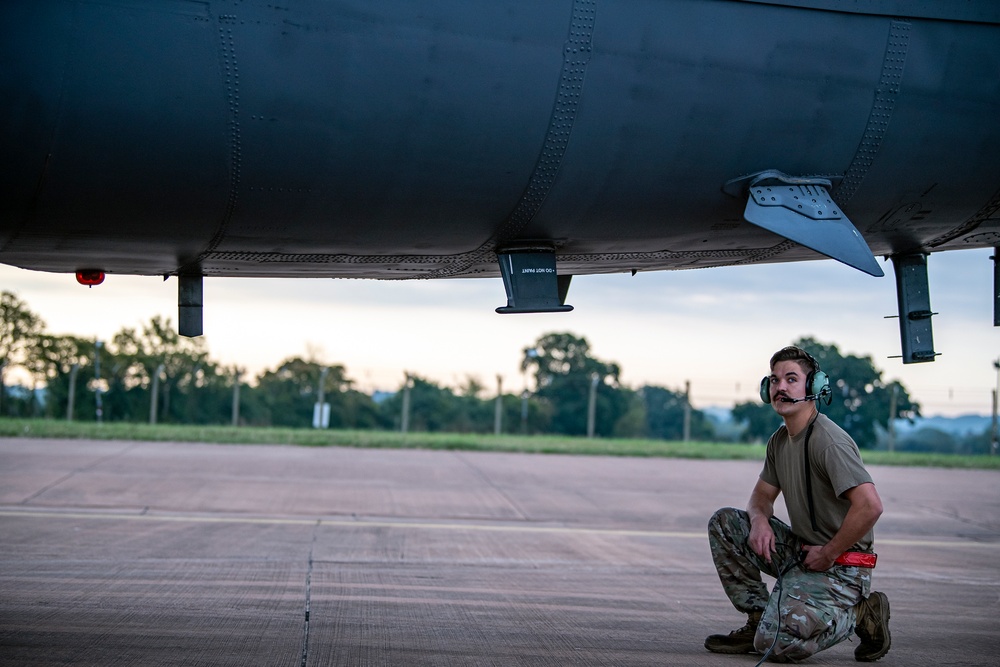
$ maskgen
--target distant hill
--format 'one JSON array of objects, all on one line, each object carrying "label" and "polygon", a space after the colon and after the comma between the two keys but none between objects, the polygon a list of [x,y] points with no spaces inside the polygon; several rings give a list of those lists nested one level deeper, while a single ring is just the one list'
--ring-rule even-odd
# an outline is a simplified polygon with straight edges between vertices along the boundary
[{"label": "distant hill", "polygon": [[[947,417],[939,416],[918,418],[911,422],[904,419],[895,420],[896,433],[902,437],[925,428],[932,428],[956,436],[978,435],[989,429],[992,422],[991,417],[982,415],[965,415],[956,417]],[[731,409],[717,406],[710,406],[702,410],[716,426],[720,435],[729,434],[738,426],[732,423]]]},{"label": "distant hill", "polygon": [[957,417],[945,417],[939,416],[916,418],[912,424],[907,420],[895,420],[895,426],[897,434],[904,435],[926,428],[931,428],[957,436],[965,436],[979,434],[991,428],[992,419],[988,416],[978,415],[964,415]]}]

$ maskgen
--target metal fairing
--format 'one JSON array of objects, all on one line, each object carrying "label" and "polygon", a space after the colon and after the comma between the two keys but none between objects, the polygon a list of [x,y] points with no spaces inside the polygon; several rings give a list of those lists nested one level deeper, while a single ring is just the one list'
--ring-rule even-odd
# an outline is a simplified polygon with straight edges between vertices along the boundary
[{"label": "metal fairing", "polygon": [[[714,0],[311,0],[265,1],[110,0],[5,0],[0,15],[0,262],[48,272],[88,269],[127,274],[405,278],[499,276],[498,249],[529,240],[550,245],[562,275],[812,260],[847,248],[850,263],[871,269],[871,255],[907,255],[1000,244],[1000,13],[995,2],[761,2]],[[811,217],[761,227],[745,218],[749,193],[740,179],[766,171],[801,180],[821,175],[843,221],[815,233]]]}]

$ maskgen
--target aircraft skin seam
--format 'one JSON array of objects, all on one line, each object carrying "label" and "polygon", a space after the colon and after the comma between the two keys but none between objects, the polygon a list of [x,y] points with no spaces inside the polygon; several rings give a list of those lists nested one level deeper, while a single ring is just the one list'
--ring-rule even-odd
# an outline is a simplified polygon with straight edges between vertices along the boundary
[{"label": "aircraft skin seam", "polygon": [[944,244],[970,233],[976,229],[985,221],[993,217],[1000,209],[1000,188],[993,195],[990,201],[985,205],[974,215],[964,223],[948,233],[939,236],[927,243],[927,247],[936,247]]},{"label": "aircraft skin seam", "polygon": [[449,256],[435,255],[398,255],[394,256],[380,255],[325,254],[321,253],[292,253],[237,251],[207,252],[203,259],[222,261],[252,261],[262,263],[334,263],[357,264],[400,263],[460,263],[466,258],[467,254]]},{"label": "aircraft skin seam", "polygon": [[573,0],[568,37],[563,48],[563,62],[553,108],[540,154],[524,192],[511,213],[500,225],[490,239],[474,251],[455,256],[461,258],[452,269],[440,269],[427,277],[432,278],[458,275],[469,269],[474,263],[485,261],[503,242],[511,240],[534,218],[553,186],[567,148],[582,94],[586,70],[591,57],[593,35],[596,22],[596,0]]},{"label": "aircraft skin seam", "polygon": [[[371,264],[450,264],[461,265],[469,258],[467,254],[449,256],[433,255],[399,255],[393,256],[308,253],[288,253],[228,251],[207,254],[205,259],[220,261],[253,261],[261,263]],[[605,253],[581,253],[565,255],[561,258],[568,262],[592,260],[598,258],[619,260],[706,259],[730,259],[739,264],[755,262],[781,253],[797,244],[785,241],[773,247],[738,250],[712,251],[677,251],[665,250],[649,252]],[[442,269],[457,274],[458,270]]]},{"label": "aircraft skin seam", "polygon": [[875,92],[872,108],[859,146],[842,182],[832,194],[836,202],[841,208],[853,198],[872,165],[887,131],[900,89],[909,43],[910,21],[895,19],[890,22],[889,34],[879,82]]},{"label": "aircraft skin seam", "polygon": [[920,2],[884,0],[868,0],[864,2],[847,3],[842,0],[735,0],[741,2],[775,6],[876,16],[887,16],[900,15],[900,9],[905,10],[905,16],[910,18],[962,22],[985,23],[1000,23],[1000,14],[995,7],[982,7],[983,3],[961,2],[942,0]]},{"label": "aircraft skin seam", "polygon": [[749,257],[741,261],[734,262],[734,265],[745,265],[765,261],[771,258],[779,255],[797,246],[795,242],[785,239],[780,243],[772,247],[753,254]]},{"label": "aircraft skin seam", "polygon": [[534,217],[553,185],[567,147],[572,127],[575,121],[587,65],[590,61],[593,34],[596,16],[595,0],[575,0],[573,5],[569,37],[564,47],[563,65],[553,110],[540,156],[525,192],[513,211],[497,231],[493,240],[495,244],[513,238]]},{"label": "aircraft skin seam", "polygon": [[239,189],[241,180],[242,150],[239,99],[240,95],[239,80],[239,71],[235,39],[233,33],[233,27],[237,22],[236,14],[223,14],[218,17],[219,26],[218,33],[223,82],[225,89],[226,101],[228,137],[229,189],[222,218],[213,236],[206,247],[197,258],[180,267],[176,273],[201,273],[201,265],[208,255],[222,242],[229,224],[234,216],[239,197]]}]

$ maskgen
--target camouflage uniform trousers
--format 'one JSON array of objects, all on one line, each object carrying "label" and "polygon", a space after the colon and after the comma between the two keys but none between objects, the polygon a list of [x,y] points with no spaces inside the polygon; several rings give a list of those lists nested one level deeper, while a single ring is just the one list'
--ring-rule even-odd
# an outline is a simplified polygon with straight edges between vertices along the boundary
[{"label": "camouflage uniform trousers", "polygon": [[[711,552],[725,592],[737,610],[746,613],[763,612],[754,640],[755,649],[763,653],[774,643],[772,659],[783,662],[802,660],[849,637],[854,629],[856,618],[855,605],[869,594],[871,569],[836,565],[825,571],[807,571],[800,565],[803,542],[788,525],[772,516],[770,523],[775,535],[776,549],[769,564],[749,547],[750,520],[746,511],[725,507],[714,514],[708,525]],[[771,595],[761,578],[761,572],[780,579]]]}]

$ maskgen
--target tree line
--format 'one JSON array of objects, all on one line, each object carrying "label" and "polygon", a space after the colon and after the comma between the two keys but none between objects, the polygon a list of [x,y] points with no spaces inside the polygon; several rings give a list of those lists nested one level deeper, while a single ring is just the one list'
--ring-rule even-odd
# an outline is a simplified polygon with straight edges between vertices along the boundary
[{"label": "tree line", "polygon": [[[522,370],[532,375],[535,388],[531,393],[488,396],[484,385],[470,377],[462,387],[450,388],[418,376],[408,376],[395,393],[371,396],[357,390],[345,367],[296,356],[254,377],[244,377],[239,369],[212,361],[203,340],[179,337],[168,319],[155,317],[139,328],[124,327],[105,343],[75,336],[47,334],[43,320],[11,291],[0,294],[0,416],[63,418],[84,420],[139,421],[196,424],[229,424],[237,414],[239,425],[307,427],[313,423],[314,407],[320,397],[329,405],[329,427],[351,429],[401,429],[431,431],[493,433],[498,411],[504,433],[587,435],[606,437],[709,440],[730,439],[704,411],[692,408],[684,391],[649,385],[634,389],[621,384],[619,364],[594,357],[585,338],[566,332],[547,333],[522,350]],[[889,417],[919,416],[919,409],[899,382],[885,382],[869,357],[843,356],[835,346],[807,338],[795,342],[810,351],[833,380],[834,400],[822,410],[842,425],[863,448],[874,447]],[[738,404],[732,414],[741,426],[736,437],[749,441],[765,440],[781,422],[771,408],[757,401]],[[6,387],[5,375],[19,367],[32,379],[30,389]]]}]

